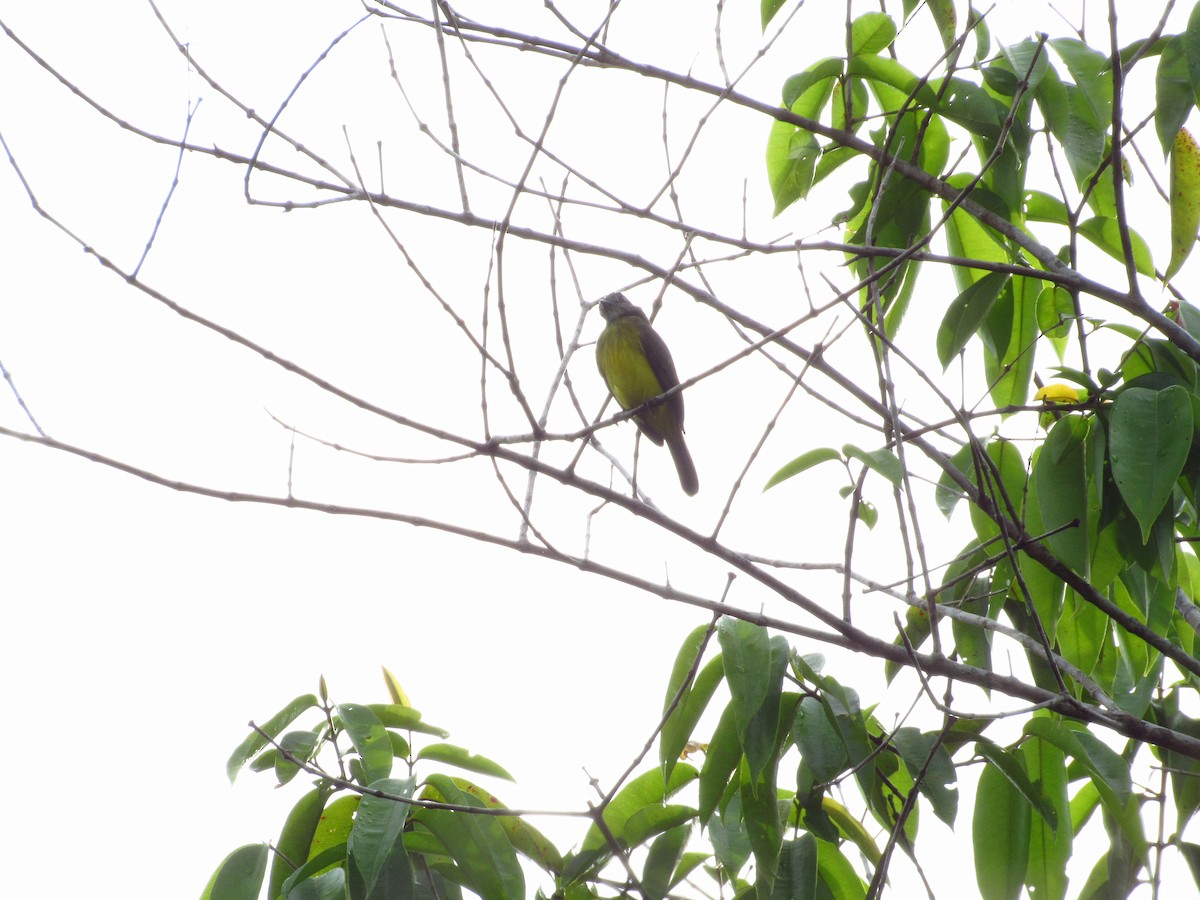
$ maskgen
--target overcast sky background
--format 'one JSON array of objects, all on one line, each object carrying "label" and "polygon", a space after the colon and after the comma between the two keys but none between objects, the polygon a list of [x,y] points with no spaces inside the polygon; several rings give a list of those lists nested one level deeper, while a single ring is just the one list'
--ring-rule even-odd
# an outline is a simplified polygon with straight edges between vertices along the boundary
[{"label": "overcast sky background", "polygon": [[[128,899],[197,896],[220,859],[240,843],[273,839],[299,792],[247,772],[230,788],[223,764],[251,718],[261,721],[326,675],[334,701],[385,701],[379,666],[391,668],[428,720],[451,730],[451,740],[500,761],[520,783],[489,785],[513,806],[577,809],[621,772],[654,728],[677,644],[707,615],[557,566],[405,525],[218,501],[174,492],[59,452],[0,440],[0,549],[5,589],[0,668],[15,726],[0,752],[22,863],[6,879],[16,896],[76,896],[92,880]],[[51,436],[171,477],[219,488],[282,495],[289,485],[303,498],[411,511],[516,533],[487,464],[408,468],[349,456],[292,436],[268,415],[347,446],[382,454],[415,455],[421,444],[132,291],[34,213],[13,170],[0,172],[0,357],[39,423]],[[457,339],[363,203],[287,213],[242,202],[242,169],[191,154],[141,277],[163,293],[388,408],[476,430],[478,370],[442,350]],[[39,200],[76,233],[128,269],[140,258],[175,172],[176,152],[136,140],[86,107],[8,40],[0,41],[0,131]],[[180,136],[189,104],[201,100],[189,139],[249,154],[259,132],[188,69],[145,4],[0,2],[0,20],[117,116],[158,134]],[[343,124],[369,183],[380,176],[375,142],[383,141],[385,188],[401,197],[455,207],[453,169],[418,131],[390,77],[378,23],[366,23],[329,56],[281,119],[281,127],[351,172]],[[271,112],[334,37],[362,15],[353,1],[258,4],[162,2],[163,15],[201,64],[250,106]],[[775,557],[839,560],[846,516],[832,475],[758,495],[768,474],[805,449],[873,437],[801,398],[750,472],[724,536],[730,545]],[[667,456],[643,445],[641,476],[665,511],[708,530],[781,388],[759,389],[770,367],[753,358],[688,391],[688,435],[703,486],[694,501],[679,493]],[[662,87],[626,74],[580,73],[555,122],[556,145],[625,196],[642,197],[661,181]],[[734,229],[744,213],[751,237],[807,236],[846,201],[828,193],[773,220],[761,157],[769,124],[741,112],[706,129],[680,189],[688,219]],[[713,8],[671,3],[622,7],[614,40],[639,59],[711,77]],[[593,546],[646,575],[716,599],[725,570],[638,524],[601,512],[590,525]],[[491,234],[396,216],[391,221],[448,298],[479,296],[488,280]],[[810,2],[778,51],[741,84],[742,91],[773,101],[784,78],[825,53],[845,10]],[[685,378],[718,362],[729,338],[714,315],[670,294],[658,323]],[[477,50],[527,127],[538,128],[564,64]],[[529,155],[476,85],[459,93],[464,150],[509,172]],[[765,314],[798,292],[792,259],[715,272],[725,302]],[[431,40],[415,27],[388,30],[404,87],[435,125],[442,86]],[[546,310],[547,250],[511,244],[504,274],[514,309]],[[725,53],[737,72],[758,47],[757,4],[725,4]],[[923,820],[954,851],[924,860],[940,896],[960,896],[970,853],[928,815]],[[992,33],[1019,41],[1034,26],[1060,34],[1063,26],[1042,4],[1000,4]],[[641,274],[611,261],[577,259],[584,300],[630,286]],[[679,244],[640,244],[627,219],[616,228],[580,215],[580,232],[629,246],[669,267]],[[545,497],[573,550],[582,546],[590,507],[549,489]],[[880,487],[881,527],[860,539],[861,559],[895,559],[894,516]],[[570,369],[590,415],[605,396],[588,347]],[[1161,203],[1135,220],[1163,265],[1169,253]],[[686,138],[707,105],[679,95],[667,130]],[[914,346],[927,347],[945,304],[913,310]],[[548,28],[542,3],[509,4],[512,28]],[[880,681],[858,662],[831,671],[873,699]],[[556,364],[529,332],[527,375],[533,384]],[[585,832],[584,822],[537,821],[564,849]],[[962,542],[966,519],[939,531],[933,515],[930,540],[949,551]],[[0,394],[0,424],[29,427],[7,387]],[[892,691],[878,715],[887,723],[913,701],[912,691]],[[478,186],[476,210],[493,215],[507,195]],[[295,189],[256,176],[256,194],[295,197]],[[730,598],[747,609],[768,601],[749,589]],[[580,23],[592,23],[606,4],[579,4]],[[828,579],[821,602],[840,604],[840,582]],[[593,454],[580,471],[604,479],[606,466]],[[961,784],[960,819],[969,823],[972,790]],[[629,459],[632,428],[610,442]],[[825,319],[800,336],[810,345],[830,326]],[[645,307],[658,285],[629,291]],[[601,326],[593,311],[583,333],[591,341]],[[303,165],[274,146],[272,159]]]}]

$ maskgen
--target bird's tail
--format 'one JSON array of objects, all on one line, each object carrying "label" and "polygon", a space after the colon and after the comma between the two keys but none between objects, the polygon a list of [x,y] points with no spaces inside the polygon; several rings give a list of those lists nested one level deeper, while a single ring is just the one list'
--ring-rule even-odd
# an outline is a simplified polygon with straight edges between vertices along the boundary
[{"label": "bird's tail", "polygon": [[682,488],[687,495],[692,496],[698,492],[699,483],[696,470],[682,434],[666,435],[666,442],[675,465]]}]

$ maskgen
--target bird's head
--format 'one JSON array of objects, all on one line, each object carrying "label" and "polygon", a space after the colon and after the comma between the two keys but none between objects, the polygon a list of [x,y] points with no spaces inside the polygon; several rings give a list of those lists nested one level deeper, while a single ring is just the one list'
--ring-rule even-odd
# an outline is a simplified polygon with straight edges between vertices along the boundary
[{"label": "bird's head", "polygon": [[623,316],[630,316],[645,315],[642,311],[632,303],[621,293],[612,293],[603,298],[599,303],[601,314],[606,322],[611,322]]}]

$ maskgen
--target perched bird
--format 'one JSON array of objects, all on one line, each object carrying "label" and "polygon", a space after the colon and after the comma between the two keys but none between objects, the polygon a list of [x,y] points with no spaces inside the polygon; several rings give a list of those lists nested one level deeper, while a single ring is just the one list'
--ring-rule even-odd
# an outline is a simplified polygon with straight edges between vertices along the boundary
[{"label": "perched bird", "polygon": [[[601,374],[617,403],[626,410],[641,406],[680,383],[668,347],[653,328],[644,312],[619,293],[612,293],[599,302],[601,313],[607,324],[596,344],[597,363]],[[684,405],[682,393],[676,392],[664,401],[647,407],[633,417],[639,429],[653,443],[661,446],[665,441],[673,459],[683,491],[690,496],[698,492],[698,476],[684,439]]]}]

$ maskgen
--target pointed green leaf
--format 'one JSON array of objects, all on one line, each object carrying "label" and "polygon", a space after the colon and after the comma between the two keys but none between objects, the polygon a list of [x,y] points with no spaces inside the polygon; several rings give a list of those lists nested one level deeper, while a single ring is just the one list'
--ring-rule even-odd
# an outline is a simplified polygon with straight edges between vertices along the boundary
[{"label": "pointed green leaf", "polygon": [[831,713],[819,699],[810,696],[803,699],[792,725],[792,738],[799,750],[804,761],[810,768],[819,783],[830,783],[846,768],[848,760],[845,746],[842,741],[838,730],[831,720]]},{"label": "pointed green leaf", "polygon": [[990,272],[981,279],[968,286],[949,305],[937,334],[937,351],[939,361],[945,370],[980,327],[1010,275],[1000,272]]},{"label": "pointed green leaf", "polygon": [[1180,128],[1182,127],[1196,102],[1192,90],[1186,53],[1185,39],[1182,35],[1167,39],[1159,61],[1156,76],[1155,127],[1165,158],[1169,156]]},{"label": "pointed green leaf", "polygon": [[[665,778],[669,779],[670,771],[679,759],[699,719],[724,675],[722,658],[719,654],[698,670],[692,684],[685,689],[677,704],[664,722],[659,740],[660,760]],[[684,684],[693,667],[698,665],[697,656],[705,645],[710,630],[708,625],[698,626],[685,640],[677,655],[664,700],[665,713]]]},{"label": "pointed green leaf", "polygon": [[672,878],[679,863],[691,831],[690,825],[680,825],[661,834],[652,844],[647,854],[641,880],[642,894],[650,900],[663,900],[672,885]]},{"label": "pointed green leaf", "polygon": [[1021,757],[985,739],[981,739],[976,742],[976,752],[985,758],[991,764],[988,769],[993,768],[1004,776],[1032,809],[1052,828],[1056,828],[1058,823],[1056,810],[1047,799],[1040,786],[1030,781]]},{"label": "pointed green leaf", "polygon": [[[1113,218],[1096,216],[1080,223],[1078,231],[1101,250],[1120,262],[1125,263],[1125,254],[1118,221]],[[1151,278],[1155,276],[1154,266],[1149,247],[1143,238],[1134,229],[1129,229],[1130,244],[1137,273]]]},{"label": "pointed green leaf", "polygon": [[[604,821],[615,838],[621,841],[626,840],[629,823],[639,811],[649,808],[662,808],[666,799],[672,796],[685,786],[698,778],[699,774],[691,764],[681,763],[674,768],[670,781],[664,788],[662,776],[658,769],[643,773],[626,784],[604,811]],[[585,851],[608,848],[607,841],[601,830],[594,825],[588,831],[580,847]]]},{"label": "pointed green leaf", "polygon": [[841,459],[841,455],[833,448],[827,447],[813,449],[797,457],[774,473],[764,486],[763,491],[767,490],[781,482],[821,463]]},{"label": "pointed green leaf", "polygon": [[818,840],[818,871],[822,887],[827,890],[832,900],[866,900],[866,885],[837,844]]},{"label": "pointed green leaf", "polygon": [[795,839],[784,843],[779,858],[779,866],[772,897],[795,898],[817,897],[819,847],[817,839],[812,834],[806,833]]},{"label": "pointed green leaf", "polygon": [[[502,900],[526,896],[524,877],[513,846],[497,816],[462,813],[439,809],[422,808],[413,813],[413,819],[424,825],[438,838],[456,864],[456,871],[465,886],[485,900]],[[453,805],[486,807],[479,799],[460,788],[451,777],[438,774],[429,777],[421,798],[436,799]],[[659,772],[648,773],[661,782]]]},{"label": "pointed green leaf", "polygon": [[1016,900],[1023,887],[1029,852],[1030,804],[1001,769],[994,765],[986,765],[978,781],[972,831],[977,884],[982,900]]},{"label": "pointed green leaf", "polygon": [[957,810],[958,797],[955,768],[946,748],[939,744],[935,749],[936,733],[922,733],[916,728],[902,727],[893,734],[893,741],[910,773],[915,777],[924,767],[925,777],[918,788],[930,802],[936,816],[953,829]]},{"label": "pointed green leaf", "polygon": [[1003,289],[999,298],[980,333],[984,343],[984,368],[992,401],[999,407],[1023,405],[1027,400],[1033,373],[1035,345],[1038,337],[1037,315],[1037,298],[1042,282],[1015,275]]},{"label": "pointed green leaf", "polygon": [[711,736],[700,775],[699,794],[700,799],[699,814],[701,824],[707,827],[711,817],[729,785],[730,777],[736,769],[742,756],[741,744],[738,736],[733,703],[726,706]]},{"label": "pointed green leaf", "polygon": [[302,713],[308,709],[317,706],[318,701],[313,694],[304,694],[295,699],[261,726],[262,731],[266,733],[266,737],[254,731],[236,748],[227,763],[226,769],[230,782],[234,781],[238,772],[246,762],[268,744],[268,738],[275,738]]},{"label": "pointed green leaf", "polygon": [[733,701],[739,733],[743,739],[752,719],[766,698],[769,690],[772,656],[769,636],[765,628],[726,615],[718,622],[718,634],[723,653],[723,666]]},{"label": "pointed green leaf", "polygon": [[1196,103],[1200,103],[1200,6],[1193,6],[1183,37],[1185,55],[1191,84],[1192,98]]},{"label": "pointed green leaf", "polygon": [[391,743],[386,730],[379,717],[367,706],[350,703],[337,706],[338,714],[355,749],[358,753],[364,770],[364,778],[367,785],[390,775],[393,758]]},{"label": "pointed green leaf", "polygon": [[1192,409],[1187,390],[1175,384],[1159,392],[1141,388],[1130,388],[1122,392],[1114,403],[1109,426],[1109,448],[1113,477],[1119,492],[1140,525],[1143,542],[1148,540],[1152,526],[1166,504],[1191,448]]},{"label": "pointed green leaf", "polygon": [[1031,819],[1030,854],[1026,877],[1032,895],[1042,900],[1064,900],[1067,888],[1066,867],[1072,855],[1073,836],[1067,792],[1068,780],[1064,754],[1060,749],[1040,739],[1024,742],[1021,749],[1028,774],[1041,788],[1048,801],[1056,809],[1058,826],[1054,829],[1038,816]]},{"label": "pointed green leaf", "polygon": [[269,883],[268,898],[280,897],[284,883],[295,869],[307,861],[329,791],[318,787],[301,797],[288,815],[275,846],[277,851],[273,858]]},{"label": "pointed green leaf", "polygon": [[876,54],[890,46],[897,34],[895,22],[886,13],[874,12],[864,14],[855,19],[851,26],[851,55]]},{"label": "pointed green leaf", "polygon": [[761,18],[761,24],[764,31],[771,20],[782,7],[787,0],[761,0],[760,8]]},{"label": "pointed green leaf", "polygon": [[[766,151],[766,165],[769,183],[775,202],[774,214],[778,215],[796,201],[805,197],[813,184],[816,165],[821,155],[821,149],[813,132],[788,122],[775,120],[768,136]],[[826,59],[815,64],[803,73],[789,79],[784,88],[784,105],[790,112],[811,120],[819,119],[828,103],[837,79],[841,75],[842,63],[836,59]]]},{"label": "pointed green leaf", "polygon": [[269,849],[266,843],[244,845],[229,854],[214,873],[200,900],[255,900],[259,897],[266,868]]},{"label": "pointed green leaf", "polygon": [[845,444],[843,448],[843,454],[848,458],[856,459],[888,480],[894,485],[900,485],[903,480],[903,467],[895,453],[887,448],[882,448],[872,451],[865,451],[852,444]]},{"label": "pointed green leaf", "polygon": [[506,770],[497,763],[485,757],[471,753],[464,748],[446,743],[435,743],[424,746],[416,755],[415,759],[435,760],[464,770],[512,781],[516,781]]},{"label": "pointed green leaf", "polygon": [[[386,869],[401,861],[392,859],[395,855],[405,856],[401,835],[413,806],[409,804],[367,794],[362,797],[348,841],[347,849],[351,900],[369,900]],[[414,777],[401,780],[385,778],[372,783],[369,789],[397,796],[412,797],[416,784]],[[401,873],[406,866],[400,866]]]},{"label": "pointed green leaf", "polygon": [[444,739],[450,735],[446,730],[423,722],[421,712],[405,704],[367,704],[366,708],[375,714],[386,728],[397,728],[436,736]]},{"label": "pointed green leaf", "polygon": [[1065,563],[1086,577],[1091,566],[1088,543],[1089,513],[1085,459],[1085,441],[1090,423],[1081,416],[1066,416],[1053,427],[1044,444],[1036,455],[1033,465],[1033,479],[1036,485],[1038,503],[1044,532],[1053,532],[1044,540],[1052,552]]}]

